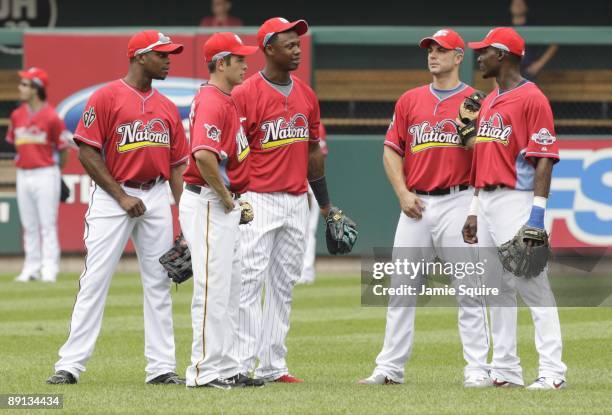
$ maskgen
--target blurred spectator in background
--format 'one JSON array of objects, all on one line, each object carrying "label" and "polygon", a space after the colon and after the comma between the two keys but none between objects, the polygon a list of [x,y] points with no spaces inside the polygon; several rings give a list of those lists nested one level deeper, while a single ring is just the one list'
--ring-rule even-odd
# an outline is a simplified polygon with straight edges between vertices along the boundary
[{"label": "blurred spectator in background", "polygon": [[202,19],[199,26],[214,27],[243,26],[242,20],[229,14],[233,3],[229,0],[211,0],[211,8],[212,16],[207,16]]},{"label": "blurred spectator in background", "polygon": [[[531,80],[535,79],[541,71],[554,56],[558,50],[558,46],[554,44],[546,46],[528,46],[532,43],[528,43],[526,47],[525,54],[521,62],[521,71],[522,75]],[[527,5],[526,0],[511,0],[510,11],[512,18],[512,26],[517,27],[528,25],[527,19],[529,10]],[[532,20],[528,24],[533,25]]]}]

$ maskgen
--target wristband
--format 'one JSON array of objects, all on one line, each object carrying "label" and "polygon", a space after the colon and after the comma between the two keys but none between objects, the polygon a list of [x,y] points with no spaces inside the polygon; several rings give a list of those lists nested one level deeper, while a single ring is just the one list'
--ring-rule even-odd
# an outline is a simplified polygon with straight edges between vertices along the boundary
[{"label": "wristband", "polygon": [[477,216],[478,211],[479,201],[478,196],[473,196],[469,209],[468,216]]},{"label": "wristband", "polygon": [[330,205],[330,200],[327,188],[326,180],[324,176],[311,181],[309,181],[311,188],[320,208],[323,208]]},{"label": "wristband", "polygon": [[533,201],[533,205],[527,225],[535,228],[544,229],[544,218],[547,199],[543,197],[536,196]]}]

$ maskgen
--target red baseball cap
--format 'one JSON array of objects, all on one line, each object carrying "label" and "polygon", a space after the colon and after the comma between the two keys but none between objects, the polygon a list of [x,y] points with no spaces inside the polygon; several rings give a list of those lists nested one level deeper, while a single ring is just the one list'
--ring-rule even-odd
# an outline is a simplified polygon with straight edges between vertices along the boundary
[{"label": "red baseball cap", "polygon": [[291,22],[284,18],[280,17],[275,17],[265,21],[259,29],[257,34],[258,46],[262,49],[264,49],[271,37],[275,34],[294,29],[300,37],[308,31],[308,23],[304,20],[298,20]]},{"label": "red baseball cap", "polygon": [[152,51],[165,52],[172,54],[176,54],[181,53],[184,45],[172,43],[171,38],[155,30],[146,30],[136,34],[129,40],[128,47],[128,56],[129,58]]},{"label": "red baseball cap", "polygon": [[447,28],[443,28],[435,32],[432,36],[422,39],[418,45],[422,48],[428,48],[433,41],[445,49],[463,51],[465,47],[465,42],[458,33],[451,29]]},{"label": "red baseball cap", "polygon": [[48,74],[42,69],[36,67],[32,67],[26,70],[20,71],[19,70],[18,74],[21,78],[30,80],[31,82],[40,86],[46,89],[49,83],[48,78]]},{"label": "red baseball cap", "polygon": [[205,43],[203,47],[204,56],[206,62],[211,62],[215,60],[231,54],[239,56],[246,56],[254,53],[259,49],[255,46],[245,46],[239,36],[231,32],[219,32],[212,35]]},{"label": "red baseball cap", "polygon": [[508,52],[521,57],[525,55],[525,41],[513,28],[507,27],[500,27],[490,30],[484,39],[479,42],[469,42],[468,44],[471,49],[482,49],[491,46]]}]

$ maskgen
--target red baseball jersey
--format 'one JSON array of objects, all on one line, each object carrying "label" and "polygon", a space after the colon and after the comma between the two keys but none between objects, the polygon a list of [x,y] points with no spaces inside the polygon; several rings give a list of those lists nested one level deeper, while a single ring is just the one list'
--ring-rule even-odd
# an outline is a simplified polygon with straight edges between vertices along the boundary
[{"label": "red baseball jersey", "polygon": [[139,91],[121,79],[112,82],[98,89],[90,98],[74,135],[74,140],[100,149],[108,169],[117,182],[133,181],[145,183],[159,177],[169,179],[171,166],[176,166],[186,162],[188,157],[188,145],[178,109],[169,99],[153,88],[146,92]]},{"label": "red baseball jersey", "polygon": [[453,94],[441,100],[434,93],[430,84],[406,91],[396,103],[394,115],[388,130],[384,144],[394,150],[404,158],[404,170],[407,188],[411,190],[429,191],[469,183],[472,152],[461,145],[461,141],[458,135],[456,121],[459,107],[463,100],[475,90],[465,84]]},{"label": "red baseball jersey", "polygon": [[238,110],[231,96],[212,85],[204,84],[200,88],[192,104],[190,114],[190,143],[191,155],[188,166],[184,174],[184,179],[186,183],[201,185],[207,185],[206,181],[202,178],[194,157],[195,152],[202,150],[207,150],[215,153],[219,161],[220,174],[225,184],[232,192],[241,193],[245,191],[249,182],[249,170],[247,160],[250,151],[249,144],[240,121]]},{"label": "red baseball jersey", "polygon": [[29,169],[44,167],[56,164],[54,157],[55,152],[69,147],[72,134],[67,129],[52,106],[46,104],[37,111],[33,113],[27,103],[23,103],[10,115],[11,122],[6,137],[6,141],[14,145],[16,149],[15,163],[18,168]]},{"label": "red baseball jersey", "polygon": [[250,159],[251,179],[248,189],[257,192],[286,192],[294,194],[301,194],[307,192],[307,177],[309,150],[309,142],[319,142],[320,110],[318,100],[312,89],[297,77],[292,76],[292,89],[287,97],[279,91],[259,72],[251,76],[241,85],[235,88],[232,94],[242,117],[252,153]]},{"label": "red baseball jersey", "polygon": [[548,100],[534,83],[526,81],[518,87],[502,93],[497,89],[487,96],[481,106],[477,136],[475,143],[471,177],[471,184],[478,188],[488,185],[502,185],[520,190],[534,190],[535,160],[539,158],[550,158],[558,162],[559,155],[554,128],[553,114]]}]

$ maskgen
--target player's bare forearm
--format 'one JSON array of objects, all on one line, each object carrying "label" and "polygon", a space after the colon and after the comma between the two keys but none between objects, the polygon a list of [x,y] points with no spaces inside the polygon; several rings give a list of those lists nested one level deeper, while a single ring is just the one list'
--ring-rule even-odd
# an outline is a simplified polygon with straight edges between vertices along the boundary
[{"label": "player's bare forearm", "polygon": [[325,218],[328,215],[331,208],[332,208],[325,178],[325,158],[321,150],[319,143],[315,142],[316,143],[309,143],[309,157],[307,177],[316,199],[319,205],[321,213]]},{"label": "player's bare forearm", "polygon": [[384,146],[383,162],[385,171],[388,179],[395,192],[399,200],[409,191],[406,187],[406,181],[403,164],[404,162],[402,157],[389,147]]},{"label": "player's bare forearm", "polygon": [[550,188],[552,173],[553,164],[553,160],[549,158],[541,158],[537,160],[535,172],[534,196],[538,196],[548,198]]},{"label": "player's bare forearm", "polygon": [[122,187],[119,185],[111,175],[98,149],[95,148],[86,144],[80,143],[78,155],[79,160],[88,174],[98,186],[99,186],[116,200],[119,201],[122,197],[126,196],[126,194]]},{"label": "player's bare forearm", "polygon": [[228,210],[230,209],[230,205],[233,206],[233,201],[232,196],[220,177],[219,170],[219,163],[216,156],[213,152],[206,150],[198,150],[194,155],[199,172],[210,188],[211,188],[217,193]]},{"label": "player's bare forearm", "polygon": [[318,142],[314,143],[309,143],[309,150],[308,173],[308,180],[310,181],[318,179],[325,175],[324,156],[321,150]]},{"label": "player's bare forearm", "polygon": [[186,164],[180,164],[180,165],[172,167],[170,177],[169,183],[172,194],[177,206],[179,204],[183,189],[183,180],[182,176],[184,171],[186,167]]},{"label": "player's bare forearm", "polygon": [[64,149],[59,151],[59,166],[60,170],[63,170],[68,160],[69,154],[68,149]]}]

